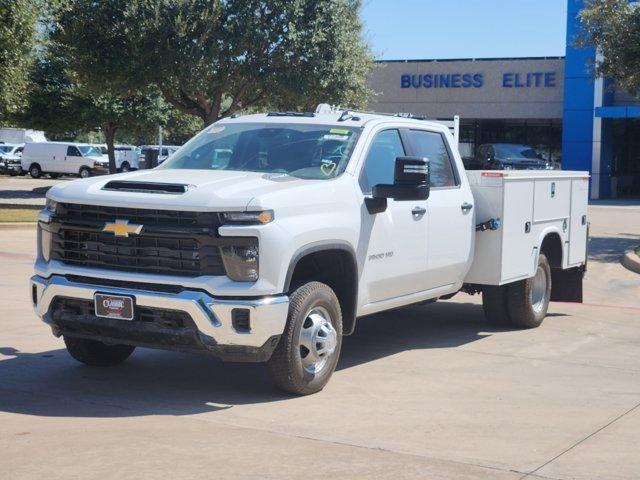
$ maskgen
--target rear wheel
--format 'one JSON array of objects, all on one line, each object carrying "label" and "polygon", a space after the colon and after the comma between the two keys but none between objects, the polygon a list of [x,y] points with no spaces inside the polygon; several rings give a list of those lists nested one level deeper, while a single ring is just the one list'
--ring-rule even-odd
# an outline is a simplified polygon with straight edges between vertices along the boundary
[{"label": "rear wheel", "polygon": [[64,341],[69,354],[76,360],[87,365],[94,366],[113,366],[122,363],[131,355],[135,348],[134,346],[122,345],[109,345],[98,341],[73,337],[64,336]]},{"label": "rear wheel", "polygon": [[539,326],[546,316],[549,304],[551,292],[551,269],[548,260],[542,252],[539,256],[538,265],[534,277],[514,283],[509,285],[509,292],[507,298],[507,307],[511,321],[515,325],[527,328],[534,328]]},{"label": "rear wheel", "polygon": [[123,162],[120,168],[120,171],[123,172],[129,172],[131,169],[129,163],[125,161],[126,162]]},{"label": "rear wheel", "polygon": [[79,170],[79,174],[80,178],[86,178],[90,177],[91,173],[90,169],[87,167],[83,167]]},{"label": "rear wheel", "polygon": [[291,296],[287,323],[280,341],[267,365],[271,377],[276,385],[284,391],[300,395],[307,395],[320,391],[326,385],[335,369],[339,358],[342,340],[342,319],[339,301],[331,288],[321,282],[309,282],[296,289]]},{"label": "rear wheel", "polygon": [[32,164],[29,169],[29,173],[32,178],[38,178],[42,175],[42,171],[40,165],[36,164]]}]

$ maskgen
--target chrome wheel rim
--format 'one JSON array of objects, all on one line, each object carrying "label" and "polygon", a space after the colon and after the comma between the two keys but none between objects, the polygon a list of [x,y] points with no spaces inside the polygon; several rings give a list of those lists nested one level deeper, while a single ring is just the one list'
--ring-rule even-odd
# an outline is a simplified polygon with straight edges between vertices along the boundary
[{"label": "chrome wheel rim", "polygon": [[334,353],[337,346],[337,333],[331,322],[331,318],[327,310],[323,307],[318,306],[311,309],[306,315],[300,330],[299,339],[299,353],[304,370],[312,374],[316,374],[322,371],[326,366]]},{"label": "chrome wheel rim", "polygon": [[82,170],[80,173],[80,177],[83,178],[88,178],[89,176],[89,174],[87,170]]},{"label": "chrome wheel rim", "polygon": [[31,176],[38,176],[39,174],[39,169],[38,169],[34,167],[35,168],[32,168],[30,172]]},{"label": "chrome wheel rim", "polygon": [[547,292],[547,278],[546,273],[542,267],[538,267],[534,278],[533,283],[530,294],[530,298],[532,306],[535,312],[540,312],[543,308],[546,302]]}]

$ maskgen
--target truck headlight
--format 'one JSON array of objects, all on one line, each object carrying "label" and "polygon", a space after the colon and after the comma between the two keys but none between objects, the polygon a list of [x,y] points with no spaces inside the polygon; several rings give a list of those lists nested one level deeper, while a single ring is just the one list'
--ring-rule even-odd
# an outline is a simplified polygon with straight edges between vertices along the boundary
[{"label": "truck headlight", "polygon": [[258,238],[245,238],[242,244],[232,245],[228,245],[220,247],[223,262],[227,276],[232,280],[237,281],[254,281],[258,280],[259,274],[259,259]]},{"label": "truck headlight", "polygon": [[227,212],[221,214],[225,223],[232,224],[267,224],[274,220],[274,212],[271,210],[265,210],[262,211]]},{"label": "truck headlight", "polygon": [[56,201],[49,198],[46,199],[45,209],[50,212],[52,213],[56,213],[57,203]]}]

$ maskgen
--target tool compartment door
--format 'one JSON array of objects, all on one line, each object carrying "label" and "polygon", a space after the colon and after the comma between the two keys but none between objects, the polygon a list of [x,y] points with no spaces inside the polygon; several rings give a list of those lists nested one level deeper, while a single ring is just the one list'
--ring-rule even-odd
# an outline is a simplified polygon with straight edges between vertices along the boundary
[{"label": "tool compartment door", "polygon": [[570,221],[569,244],[569,258],[568,262],[569,266],[580,264],[585,261],[587,252],[587,218],[588,196],[588,188],[589,184],[588,177],[573,180],[571,183],[571,210]]}]

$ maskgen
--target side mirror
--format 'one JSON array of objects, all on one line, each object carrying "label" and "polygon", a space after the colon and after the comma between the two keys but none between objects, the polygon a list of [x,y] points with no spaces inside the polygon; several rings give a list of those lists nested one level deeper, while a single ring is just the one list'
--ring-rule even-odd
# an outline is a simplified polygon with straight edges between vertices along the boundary
[{"label": "side mirror", "polygon": [[429,159],[421,157],[397,157],[395,163],[394,180],[394,184],[379,184],[374,186],[372,190],[372,198],[364,199],[370,213],[379,213],[385,210],[387,206],[387,199],[391,198],[397,201],[416,201],[428,199],[430,191],[430,178]]}]

